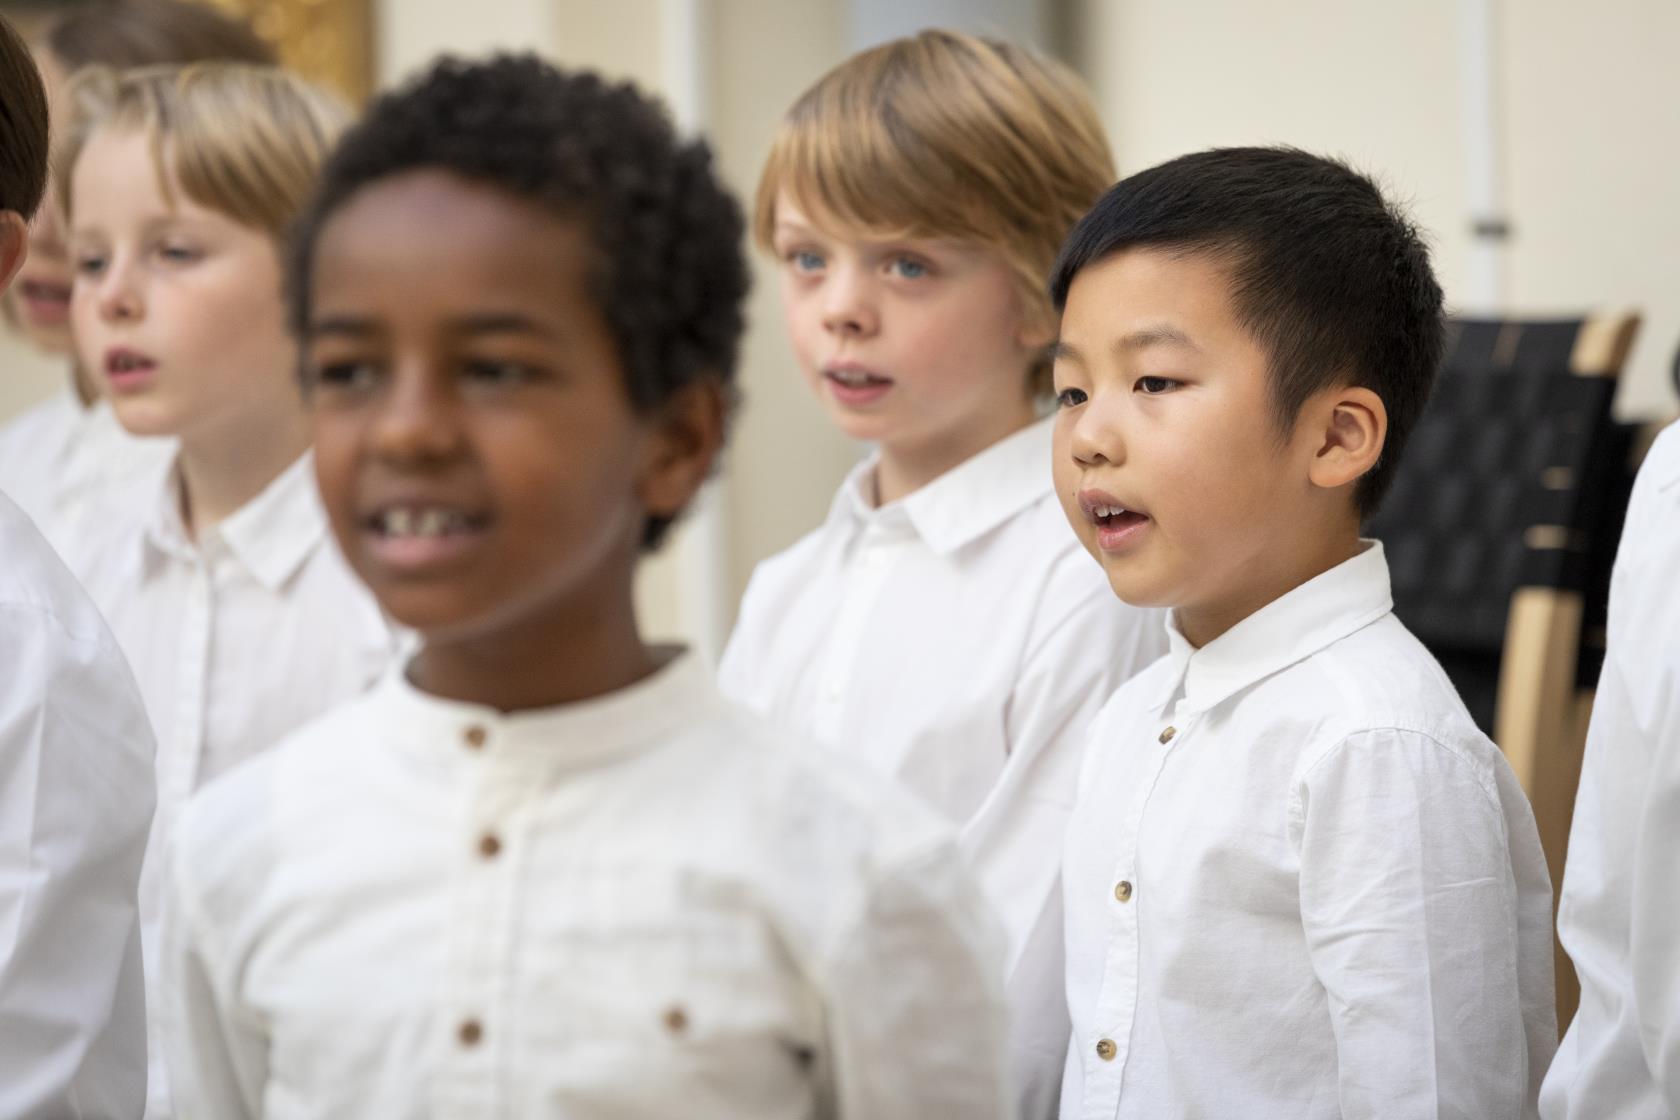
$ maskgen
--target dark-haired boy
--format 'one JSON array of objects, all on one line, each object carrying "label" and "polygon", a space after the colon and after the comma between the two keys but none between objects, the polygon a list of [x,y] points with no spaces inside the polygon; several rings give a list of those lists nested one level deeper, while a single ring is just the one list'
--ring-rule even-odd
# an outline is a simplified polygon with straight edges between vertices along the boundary
[{"label": "dark-haired boy", "polygon": [[[152,737],[137,688],[114,639],[91,601],[28,518],[0,494],[0,1117],[138,1117],[146,1097],[146,1033],[137,900],[141,860],[153,809]],[[47,174],[48,122],[46,97],[34,63],[14,29],[0,18],[0,291],[14,278],[27,253],[28,222],[41,201]]]},{"label": "dark-haired boy", "polygon": [[1169,655],[1117,691],[1094,723],[1063,864],[1071,1041],[1061,1101],[1063,1120],[1177,1116],[1268,1118],[1513,1118],[1530,1115],[1555,1040],[1548,875],[1527,801],[1496,748],[1474,726],[1438,664],[1393,616],[1382,546],[1359,538],[1360,523],[1380,499],[1429,390],[1441,347],[1441,296],[1420,238],[1370,181],[1341,164],[1289,149],[1203,151],[1137,174],[1116,185],[1071,234],[1051,278],[1062,317],[1054,371],[1059,403],[1053,467],[1067,515],[1123,600],[1173,608]]},{"label": "dark-haired boy", "polygon": [[846,1120],[1000,1120],[1009,1112],[999,950],[981,893],[964,871],[952,833],[928,810],[847,759],[799,748],[721,699],[696,656],[643,643],[633,607],[633,571],[702,484],[722,444],[747,280],[740,210],[718,181],[703,143],[680,140],[660,107],[632,89],[518,57],[473,65],[449,61],[376,103],[340,144],[296,229],[288,290],[312,413],[321,497],[346,558],[390,614],[422,639],[414,659],[376,688],[205,789],[181,822],[173,880],[178,916],[166,954],[182,1032],[169,1040],[183,1113],[226,1120],[262,1116],[749,1120],[820,1116]]}]

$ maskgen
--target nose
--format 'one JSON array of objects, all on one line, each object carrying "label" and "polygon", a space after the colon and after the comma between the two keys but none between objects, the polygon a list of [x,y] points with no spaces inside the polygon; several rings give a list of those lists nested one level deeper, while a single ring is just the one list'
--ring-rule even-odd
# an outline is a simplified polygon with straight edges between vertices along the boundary
[{"label": "nose", "polygon": [[823,323],[828,332],[845,337],[872,335],[878,329],[879,319],[874,290],[870,277],[862,269],[846,265],[833,267],[824,286]]},{"label": "nose", "polygon": [[380,395],[377,414],[372,431],[372,449],[378,456],[391,463],[413,467],[450,461],[464,446],[459,396],[446,373],[425,359],[409,359],[393,368],[385,393]]},{"label": "nose", "polygon": [[[114,257],[95,281],[97,310],[101,318],[108,322],[126,322],[141,318],[144,313],[144,302],[141,287],[126,257]],[[87,282],[84,278],[78,282]]]},{"label": "nose", "polygon": [[1068,447],[1074,461],[1087,468],[1101,465],[1118,466],[1125,461],[1125,442],[1123,428],[1123,409],[1112,394],[1093,393],[1085,404],[1074,414]]}]

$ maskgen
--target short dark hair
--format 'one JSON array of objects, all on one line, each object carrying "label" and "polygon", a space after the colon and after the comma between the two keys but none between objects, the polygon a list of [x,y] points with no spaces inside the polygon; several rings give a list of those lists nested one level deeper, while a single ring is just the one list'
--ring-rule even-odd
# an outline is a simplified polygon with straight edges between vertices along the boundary
[{"label": "short dark hair", "polygon": [[[300,339],[307,332],[315,247],[325,222],[365,186],[410,171],[438,168],[533,201],[566,220],[583,223],[597,255],[590,288],[618,349],[632,406],[644,413],[656,410],[690,384],[713,380],[731,405],[749,274],[744,252],[742,208],[719,181],[705,142],[681,139],[661,105],[629,84],[611,84],[592,72],[560,70],[527,53],[471,62],[446,57],[405,87],[374,100],[362,122],[347,132],[323,169],[317,192],[293,228],[288,257],[286,292],[289,322]],[[649,518],[643,545],[657,547],[671,525],[669,518]]]},{"label": "short dark hair", "polygon": [[1443,346],[1442,296],[1421,234],[1368,177],[1337,161],[1283,146],[1215,149],[1186,155],[1133,175],[1113,186],[1071,232],[1052,270],[1049,288],[1056,309],[1064,309],[1070,285],[1082,269],[1124,248],[1141,247],[1209,254],[1231,262],[1233,307],[1243,327],[1268,351],[1274,419],[1284,434],[1292,430],[1305,400],[1325,388],[1350,382],[1378,393],[1388,413],[1387,439],[1379,461],[1357,484],[1354,501],[1362,518],[1374,512],[1392,482],[1398,460],[1432,389]]},{"label": "short dark hair", "polygon": [[0,17],[0,211],[14,211],[27,220],[33,217],[44,195],[48,171],[49,143],[48,107],[42,79],[27,46],[9,22]]},{"label": "short dark hair", "polygon": [[278,61],[274,48],[260,37],[248,22],[205,5],[184,0],[84,0],[50,23],[43,38],[55,59],[71,72],[90,65],[102,65],[121,70],[141,67],[219,61],[272,65]]}]

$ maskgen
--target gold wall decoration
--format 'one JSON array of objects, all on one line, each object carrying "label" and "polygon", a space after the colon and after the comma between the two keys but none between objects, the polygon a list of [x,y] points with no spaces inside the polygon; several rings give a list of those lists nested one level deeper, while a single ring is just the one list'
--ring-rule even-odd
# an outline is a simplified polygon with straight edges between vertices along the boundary
[{"label": "gold wall decoration", "polygon": [[275,44],[284,63],[308,77],[334,89],[358,105],[371,93],[374,83],[374,29],[373,0],[208,0],[211,5],[247,18],[262,37]]}]

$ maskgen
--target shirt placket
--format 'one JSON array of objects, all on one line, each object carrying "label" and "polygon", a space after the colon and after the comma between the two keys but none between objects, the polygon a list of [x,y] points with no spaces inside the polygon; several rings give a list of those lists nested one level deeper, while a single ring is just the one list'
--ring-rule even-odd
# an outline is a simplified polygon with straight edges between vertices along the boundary
[{"label": "shirt placket", "polygon": [[813,716],[813,732],[818,739],[829,744],[841,743],[844,713],[865,632],[883,591],[908,542],[905,531],[875,520],[865,528],[842,575],[844,585],[823,661]]},{"label": "shirt placket", "polygon": [[172,816],[194,791],[203,761],[210,719],[208,694],[216,608],[216,545],[213,538],[200,553],[189,557],[188,589],[181,618],[181,638],[176,687],[176,705],[172,739],[160,776],[160,812],[166,805]]},{"label": "shirt placket", "polygon": [[463,853],[450,911],[449,950],[443,989],[446,1005],[441,1027],[449,1036],[443,1041],[450,1056],[435,1084],[437,1114],[467,1118],[502,1116],[507,1110],[497,1072],[518,1070],[511,996],[505,981],[513,972],[511,959],[522,848],[520,823],[526,815],[525,801],[538,780],[496,755],[505,748],[497,729],[477,722],[460,729],[457,748],[474,756],[483,766],[471,777],[471,790],[458,841]]},{"label": "shirt placket", "polygon": [[1138,1004],[1140,949],[1140,906],[1147,905],[1136,859],[1142,819],[1171,754],[1181,748],[1189,729],[1188,722],[1161,717],[1144,742],[1123,744],[1126,750],[1143,750],[1152,761],[1142,780],[1133,785],[1134,792],[1118,829],[1119,853],[1108,890],[1109,937],[1103,977],[1092,1034],[1096,1038],[1083,1058],[1085,1069],[1084,1120],[1113,1120],[1118,1114]]}]

